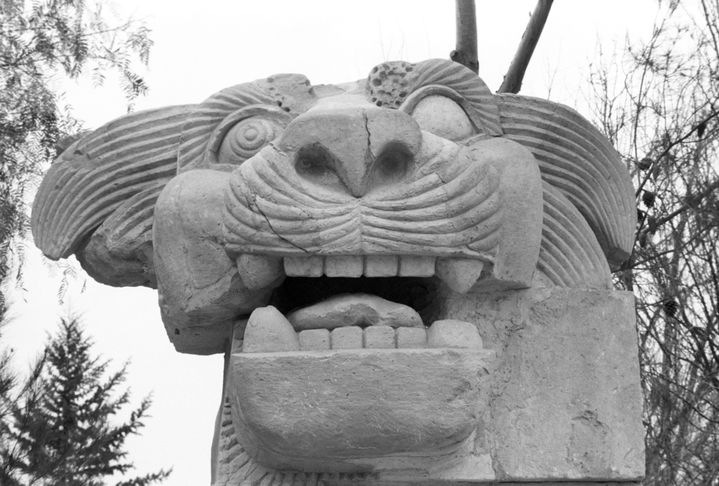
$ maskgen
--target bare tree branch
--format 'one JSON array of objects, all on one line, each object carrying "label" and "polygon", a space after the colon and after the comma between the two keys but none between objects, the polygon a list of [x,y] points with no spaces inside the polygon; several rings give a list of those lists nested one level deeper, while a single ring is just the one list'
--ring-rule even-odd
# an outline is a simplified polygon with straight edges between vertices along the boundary
[{"label": "bare tree branch", "polygon": [[479,68],[477,50],[476,8],[474,0],[456,0],[456,49],[450,52],[450,59],[455,62],[462,64],[477,73]]},{"label": "bare tree branch", "polygon": [[637,196],[639,195],[650,178],[655,164],[669,153],[676,146],[684,142],[697,131],[702,126],[706,127],[707,124],[715,118],[719,116],[719,110],[712,109],[709,115],[708,115],[697,123],[689,128],[685,133],[675,140],[669,143],[657,157],[651,163],[646,171],[647,173],[638,186],[635,192]]},{"label": "bare tree branch", "polygon": [[602,104],[597,111],[604,127],[633,174],[638,205],[643,205],[631,262],[621,274],[623,286],[636,293],[640,367],[645,398],[646,450],[646,486],[719,484],[719,364],[719,218],[716,209],[719,186],[716,163],[719,152],[719,85],[715,82],[719,68],[719,0],[701,0],[699,13],[677,8],[679,2],[659,3],[652,35],[646,42],[629,42],[622,58],[604,66],[591,78]]},{"label": "bare tree branch", "polygon": [[649,224],[648,231],[653,233],[659,227],[685,211],[694,208],[696,205],[710,194],[719,188],[719,178],[710,184],[704,189],[698,193],[693,195],[687,196],[685,203],[673,211],[666,215],[656,219],[657,220]]},{"label": "bare tree branch", "polygon": [[514,57],[499,89],[498,92],[503,93],[518,93],[521,88],[522,82],[525,72],[542,31],[552,5],[553,0],[538,0],[537,4],[526,28]]}]

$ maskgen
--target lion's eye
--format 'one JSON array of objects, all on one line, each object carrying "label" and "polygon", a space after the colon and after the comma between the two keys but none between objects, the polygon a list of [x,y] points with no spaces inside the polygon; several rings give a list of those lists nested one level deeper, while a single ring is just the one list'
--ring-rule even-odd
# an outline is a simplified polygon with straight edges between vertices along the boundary
[{"label": "lion's eye", "polygon": [[436,95],[425,96],[414,107],[411,114],[417,122],[421,129],[450,140],[461,140],[473,135],[475,131],[471,121],[461,106],[456,102],[446,96]]},{"label": "lion's eye", "polygon": [[283,127],[274,121],[256,117],[242,120],[237,123],[227,131],[218,151],[218,158],[220,162],[238,164],[243,162],[253,156],[261,149],[279,135]]}]

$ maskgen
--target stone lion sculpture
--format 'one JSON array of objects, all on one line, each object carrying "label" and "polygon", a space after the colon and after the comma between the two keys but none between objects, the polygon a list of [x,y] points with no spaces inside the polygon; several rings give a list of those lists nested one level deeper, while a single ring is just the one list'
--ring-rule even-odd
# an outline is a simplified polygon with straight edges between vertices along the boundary
[{"label": "stone lion sculpture", "polygon": [[105,285],[157,287],[166,334],[180,353],[225,353],[225,381],[213,446],[213,484],[443,484],[580,481],[589,485],[639,482],[643,473],[641,410],[632,295],[611,290],[610,270],[629,257],[636,217],[631,179],[606,138],[571,108],[545,100],[513,95],[494,95],[472,71],[446,60],[417,62],[387,62],[374,67],[365,80],[341,85],[312,85],[303,75],[283,74],[221,90],[201,103],[126,114],[85,136],[61,154],[45,176],[33,205],[32,226],[36,244],[53,260],[75,254],[88,274]]}]

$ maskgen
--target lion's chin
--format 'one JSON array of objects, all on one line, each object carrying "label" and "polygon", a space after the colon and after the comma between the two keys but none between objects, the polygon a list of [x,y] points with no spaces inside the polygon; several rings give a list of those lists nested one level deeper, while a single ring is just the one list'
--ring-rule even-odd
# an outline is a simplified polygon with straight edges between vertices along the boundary
[{"label": "lion's chin", "polygon": [[[429,470],[442,463],[470,442],[486,403],[486,381],[495,352],[484,349],[475,323],[446,319],[434,320],[440,306],[442,283],[434,278],[404,278],[401,286],[392,279],[315,279],[299,278],[286,281],[273,299],[281,310],[272,305],[255,309],[248,320],[236,325],[226,387],[237,437],[241,445],[259,464],[279,470],[342,472],[363,472],[402,468]],[[282,305],[284,293],[294,291],[295,299],[291,305]],[[310,302],[320,296],[320,302],[309,303],[303,294],[311,294]],[[399,288],[407,293],[392,293]]]}]

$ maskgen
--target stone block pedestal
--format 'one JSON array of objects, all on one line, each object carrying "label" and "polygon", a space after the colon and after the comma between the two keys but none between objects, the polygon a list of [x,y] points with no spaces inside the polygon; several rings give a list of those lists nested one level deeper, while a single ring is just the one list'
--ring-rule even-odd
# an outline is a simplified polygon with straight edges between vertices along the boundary
[{"label": "stone block pedestal", "polygon": [[633,296],[625,292],[556,288],[461,294],[448,291],[438,318],[453,318],[476,323],[486,349],[495,352],[494,362],[480,392],[475,431],[448,460],[419,462],[399,455],[375,463],[374,470],[354,473],[332,473],[317,471],[272,470],[257,463],[236,441],[228,405],[225,410],[225,427],[218,456],[234,457],[238,468],[220,467],[217,485],[243,484],[250,469],[274,479],[269,484],[347,484],[437,484],[599,486],[638,486],[644,470],[644,449]]}]

